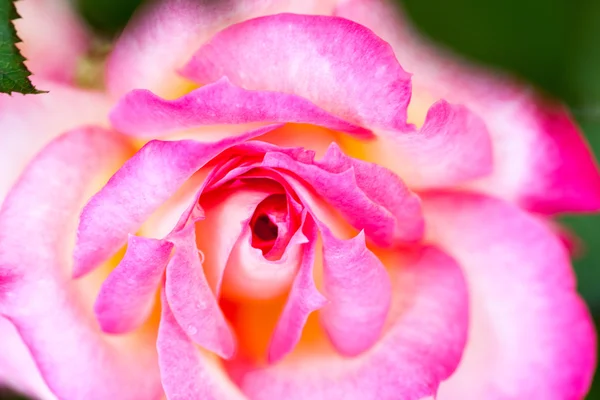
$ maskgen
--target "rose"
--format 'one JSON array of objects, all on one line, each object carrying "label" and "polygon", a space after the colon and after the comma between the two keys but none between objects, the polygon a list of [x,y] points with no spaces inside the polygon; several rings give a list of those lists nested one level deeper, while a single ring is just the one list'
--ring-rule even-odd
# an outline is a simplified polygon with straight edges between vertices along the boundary
[{"label": "rose", "polygon": [[[13,174],[3,173],[3,186],[13,184],[0,210],[0,251],[1,375],[6,383],[43,398],[166,398],[357,399],[439,398],[444,399],[519,398],[572,399],[584,397],[594,368],[594,334],[587,312],[575,292],[568,256],[548,224],[550,215],[564,211],[590,211],[598,209],[599,179],[593,160],[566,113],[512,83],[464,66],[425,45],[381,3],[360,1],[326,4],[264,2],[205,4],[181,1],[159,3],[137,17],[119,39],[107,62],[107,96],[70,87],[73,57],[59,56],[45,62],[24,41],[36,78],[52,92],[40,97],[3,97],[3,157]],[[275,14],[282,11],[334,15],[327,17]],[[20,30],[34,32],[34,14]],[[197,83],[195,89],[176,76],[177,72]],[[58,134],[21,170],[30,155]],[[47,67],[64,63],[59,77]],[[68,54],[79,54],[81,44],[63,50]],[[71,24],[50,27],[69,33]]]}]

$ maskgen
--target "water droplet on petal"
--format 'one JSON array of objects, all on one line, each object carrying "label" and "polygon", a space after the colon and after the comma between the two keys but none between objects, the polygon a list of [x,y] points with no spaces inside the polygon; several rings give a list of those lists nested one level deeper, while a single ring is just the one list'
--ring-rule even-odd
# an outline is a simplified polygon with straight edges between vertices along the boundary
[{"label": "water droplet on petal", "polygon": [[200,310],[203,310],[207,308],[207,304],[204,302],[197,302],[196,304],[196,308]]},{"label": "water droplet on petal", "polygon": [[197,332],[197,328],[193,325],[189,325],[187,331],[189,335],[195,335]]}]

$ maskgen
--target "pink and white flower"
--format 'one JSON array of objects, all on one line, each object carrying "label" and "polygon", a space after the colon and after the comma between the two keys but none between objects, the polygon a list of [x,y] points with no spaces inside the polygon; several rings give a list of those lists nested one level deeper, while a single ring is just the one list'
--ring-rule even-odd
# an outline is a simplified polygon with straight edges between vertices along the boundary
[{"label": "pink and white flower", "polygon": [[[577,294],[568,252],[550,226],[552,215],[568,211],[597,211],[600,207],[600,177],[592,155],[566,110],[513,81],[465,64],[422,41],[395,10],[379,0],[218,2],[185,0],[165,0],[141,10],[117,40],[106,64],[106,91],[86,91],[77,87],[75,68],[87,45],[87,36],[64,2],[22,0],[24,18],[18,25],[37,85],[51,92],[46,95],[1,97],[0,270],[0,382],[43,399],[434,399],[583,399],[595,368],[595,334],[587,309]],[[41,26],[35,22],[52,11],[67,22]]]}]

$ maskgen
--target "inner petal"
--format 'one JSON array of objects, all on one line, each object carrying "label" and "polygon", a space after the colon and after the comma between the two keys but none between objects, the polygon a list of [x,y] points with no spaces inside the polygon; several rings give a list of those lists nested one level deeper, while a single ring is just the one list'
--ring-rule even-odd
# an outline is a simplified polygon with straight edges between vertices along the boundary
[{"label": "inner petal", "polygon": [[262,251],[263,256],[270,261],[275,261],[281,258],[294,232],[298,227],[298,223],[290,212],[287,203],[286,195],[280,194],[275,194],[262,201],[257,207],[250,222],[250,226],[252,234],[251,241],[251,246]]}]

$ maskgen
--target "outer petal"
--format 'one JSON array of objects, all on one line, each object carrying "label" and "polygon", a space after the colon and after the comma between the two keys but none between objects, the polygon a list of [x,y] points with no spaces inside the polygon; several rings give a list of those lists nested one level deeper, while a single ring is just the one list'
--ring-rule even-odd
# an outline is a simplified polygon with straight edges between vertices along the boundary
[{"label": "outer petal", "polygon": [[460,262],[465,271],[472,299],[470,339],[464,357],[458,370],[441,388],[439,399],[473,398],[498,399],[532,398],[555,399],[580,399],[584,397],[592,378],[595,364],[595,334],[589,315],[584,304],[577,294],[568,255],[561,243],[546,226],[517,208],[498,200],[470,194],[431,194],[423,197],[431,239],[441,245]]},{"label": "outer petal", "polygon": [[76,218],[91,182],[116,168],[115,164],[127,156],[129,149],[118,136],[98,128],[89,128],[67,134],[54,141],[39,154],[25,171],[6,199],[0,212],[0,313],[13,323],[32,355],[49,388],[61,399],[156,398],[160,396],[160,384],[157,371],[152,368],[155,358],[154,348],[138,339],[139,347],[127,347],[124,340],[109,342],[99,333],[89,312],[82,307],[82,296],[70,278],[68,250],[69,234],[76,227]]},{"label": "outer petal", "polygon": [[333,1],[312,0],[260,0],[216,2],[212,0],[165,0],[150,5],[135,16],[119,39],[108,61],[107,82],[110,92],[118,97],[133,89],[140,88],[148,89],[161,95],[173,93],[173,88],[185,84],[176,74],[176,70],[185,64],[195,50],[214,33],[231,24],[258,16],[283,12],[310,13],[330,13],[333,8]]},{"label": "outer petal", "polygon": [[549,213],[568,211],[590,211],[600,209],[600,177],[594,160],[578,129],[564,108],[546,101],[513,81],[481,69],[468,66],[422,40],[409,24],[390,3],[383,0],[342,0],[336,11],[336,15],[352,19],[369,27],[392,45],[402,66],[415,73],[413,77],[414,98],[443,98],[449,101],[464,104],[483,119],[492,137],[494,153],[494,171],[490,176],[475,184],[475,188],[507,199],[536,212]]},{"label": "outer petal", "polygon": [[[208,43],[198,50],[181,73],[199,83],[213,82],[225,76],[235,84],[246,89],[276,91],[304,97],[323,109],[351,123],[364,126],[378,132],[379,140],[367,147],[376,149],[370,160],[383,156],[390,162],[385,166],[402,172],[401,176],[413,187],[439,187],[452,185],[488,174],[492,166],[490,139],[484,125],[479,118],[463,107],[440,102],[430,109],[426,122],[420,132],[406,122],[406,113],[411,94],[410,77],[398,63],[388,44],[364,27],[343,19],[319,16],[305,16],[284,14],[250,20],[230,27],[220,32]],[[365,144],[361,142],[358,146],[360,152]]]},{"label": "outer petal", "polygon": [[212,366],[213,362],[194,345],[176,321],[164,295],[162,295],[162,313],[157,343],[161,373],[162,385],[168,400],[185,400],[192,399],[215,400],[240,400],[244,397],[237,390],[232,383],[215,371],[218,367]]},{"label": "outer petal", "polygon": [[449,104],[443,100],[432,105],[420,130],[407,134],[400,135],[389,133],[381,134],[379,140],[359,151],[365,152],[368,160],[374,160],[379,164],[392,170],[406,182],[412,189],[421,189],[435,187],[447,187],[490,174],[493,168],[492,144],[483,120],[463,106]]},{"label": "outer petal", "polygon": [[6,386],[36,398],[47,400],[56,399],[56,397],[51,393],[43,379],[28,349],[22,340],[19,334],[9,320],[0,317],[0,387]]},{"label": "outer petal", "polygon": [[368,130],[352,124],[330,114],[303,98],[290,94],[267,91],[251,91],[242,89],[231,84],[226,77],[218,81],[195,90],[176,100],[164,100],[147,90],[134,90],[121,99],[111,114],[112,125],[120,131],[136,136],[150,136],[163,135],[170,132],[206,125],[225,124],[242,124],[256,122],[277,122],[286,123],[291,122],[321,125],[334,130],[349,132],[368,138],[372,136]]},{"label": "outer petal", "polygon": [[150,215],[199,169],[225,149],[271,130],[277,126],[269,126],[237,136],[231,137],[212,143],[205,143],[193,141],[176,141],[170,142],[152,141],[145,146],[119,170],[99,192],[86,205],[81,215],[74,255],[75,259],[74,276],[81,276],[93,269],[101,261],[108,257],[124,244],[128,234],[135,232]]},{"label": "outer petal", "polygon": [[347,20],[333,17],[281,14],[246,21],[228,28],[215,35],[210,42],[200,48],[181,72],[187,77],[197,82],[206,84],[226,76],[235,85],[252,90],[268,90],[298,95],[345,120],[358,125],[402,130],[406,128],[406,107],[410,98],[410,76],[398,64],[390,47],[366,28]]},{"label": "outer petal", "polygon": [[238,364],[229,364],[230,374],[249,398],[298,400],[311,399],[377,400],[418,399],[435,394],[440,381],[448,377],[454,370],[460,359],[466,338],[467,322],[467,293],[459,267],[452,259],[434,248],[428,248],[402,259],[394,258],[391,275],[394,293],[398,294],[392,307],[390,320],[382,338],[374,347],[354,358],[343,357],[332,350],[324,350],[322,346],[299,349],[276,365],[264,366]]},{"label": "outer petal", "polygon": [[26,64],[32,73],[34,81],[44,90],[50,90],[43,83],[39,82],[39,78],[57,82],[72,83],[76,70],[79,58],[88,50],[89,35],[83,23],[77,15],[73,3],[65,0],[22,0],[14,4],[22,18],[14,21],[20,39],[24,41],[18,45],[22,53],[27,60]]},{"label": "outer petal", "polygon": [[97,318],[103,330],[109,333],[123,333],[134,329],[141,325],[148,317],[154,304],[154,297],[159,286],[174,245],[169,241],[130,236],[127,249],[123,259],[104,282],[96,301],[94,308]]},{"label": "outer petal", "polygon": [[323,241],[323,277],[325,293],[329,302],[320,313],[321,321],[334,346],[344,355],[354,356],[368,349],[380,338],[390,307],[392,295],[390,280],[385,268],[381,262],[366,246],[364,232],[347,241],[336,239],[327,228],[322,226],[321,230]]},{"label": "outer petal", "polygon": [[[83,125],[94,124],[104,124],[110,105],[106,98],[101,95],[60,85],[43,82],[43,88],[51,93],[33,96],[16,94],[11,95],[0,94],[0,164],[0,203],[9,189],[15,182],[18,176],[33,156],[52,139],[65,132]],[[20,0],[17,4],[25,2]]]}]

